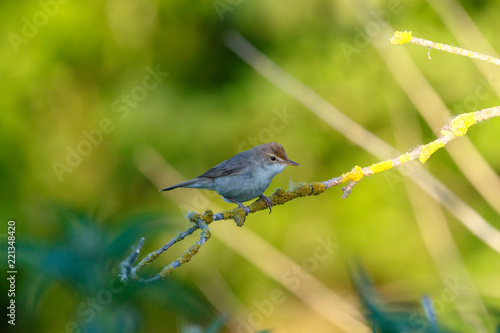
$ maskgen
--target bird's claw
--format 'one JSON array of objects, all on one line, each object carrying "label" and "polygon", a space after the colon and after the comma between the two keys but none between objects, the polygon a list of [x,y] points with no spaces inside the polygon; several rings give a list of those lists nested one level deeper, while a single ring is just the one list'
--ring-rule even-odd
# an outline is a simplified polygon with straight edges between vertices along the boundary
[{"label": "bird's claw", "polygon": [[[236,220],[235,220],[238,226],[242,226],[246,220],[246,216],[250,214],[251,210],[249,207],[245,206],[241,203],[231,198],[225,198],[237,204],[239,208],[243,209],[244,213],[243,218],[238,218],[237,222]],[[272,209],[271,208],[273,205],[271,200],[266,196],[262,194],[258,197],[261,199],[265,202],[270,211],[269,213],[271,213]]]},{"label": "bird's claw", "polygon": [[259,198],[263,200],[266,204],[270,211],[269,214],[270,214],[272,210],[271,208],[273,205],[271,201],[268,197],[264,195],[260,195]]},{"label": "bird's claw", "polygon": [[251,211],[249,207],[245,206],[242,204],[236,201],[234,201],[238,206],[240,208],[244,210],[245,216],[249,215]]}]

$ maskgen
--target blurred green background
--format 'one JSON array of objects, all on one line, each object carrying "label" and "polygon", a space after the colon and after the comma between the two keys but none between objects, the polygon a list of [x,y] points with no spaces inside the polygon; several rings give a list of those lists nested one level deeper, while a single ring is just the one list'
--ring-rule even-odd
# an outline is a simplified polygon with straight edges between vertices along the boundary
[{"label": "blurred green background", "polygon": [[[425,92],[418,79],[397,62],[413,61],[433,91],[455,115],[498,105],[499,71],[487,64],[487,76],[478,69],[478,61],[432,50],[413,45],[391,46],[388,41],[394,30],[412,30],[415,36],[487,53],[474,32],[499,51],[500,3],[493,1],[301,1],[167,1],[141,0],[75,1],[51,0],[15,2],[1,1],[0,84],[0,152],[2,268],[7,276],[7,221],[16,221],[16,327],[1,321],[2,332],[172,332],[210,326],[221,314],[228,316],[225,332],[247,332],[272,328],[274,332],[366,332],[371,325],[359,314],[364,311],[347,267],[358,260],[386,300],[418,315],[406,321],[415,332],[427,328],[418,301],[426,293],[434,300],[437,320],[460,332],[492,332],[496,326],[500,299],[500,255],[471,233],[457,218],[412,183],[411,165],[402,175],[394,169],[361,181],[347,200],[342,200],[340,188],[331,189],[320,196],[300,199],[248,217],[245,227],[237,229],[231,220],[212,224],[212,237],[191,262],[179,268],[169,279],[149,285],[118,283],[118,265],[142,236],[147,237],[140,259],[189,227],[184,210],[229,209],[234,207],[211,193],[182,189],[166,194],[157,190],[195,176],[244,149],[273,140],[282,144],[291,158],[302,166],[288,169],[276,177],[266,194],[295,182],[323,181],[340,175],[356,165],[366,166],[381,160],[341,135],[297,100],[264,78],[225,45],[227,33],[238,32],[276,64],[362,126],[403,152],[432,140],[449,117]],[[500,229],[499,213],[444,149],[431,157],[425,167],[496,229]],[[494,176],[486,179],[494,199],[500,166],[499,140],[500,120],[496,119],[472,127],[466,137],[451,142],[457,151],[469,139],[490,166]],[[140,274],[151,277],[197,240],[197,233],[164,254]],[[9,304],[6,278],[0,283],[2,304]],[[417,104],[439,120],[430,125],[419,112]],[[475,158],[465,154],[468,170],[475,170]],[[395,72],[407,79],[408,87],[394,76]]]}]

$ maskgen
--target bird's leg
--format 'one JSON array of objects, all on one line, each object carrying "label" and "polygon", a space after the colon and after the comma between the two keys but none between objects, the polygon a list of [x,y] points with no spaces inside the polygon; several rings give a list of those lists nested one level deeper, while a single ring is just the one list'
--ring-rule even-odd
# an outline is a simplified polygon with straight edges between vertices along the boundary
[{"label": "bird's leg", "polygon": [[273,205],[270,199],[266,196],[262,194],[258,197],[263,200],[266,204],[269,209],[270,209],[270,213],[269,214],[271,213],[271,208]]},{"label": "bird's leg", "polygon": [[238,207],[243,209],[245,213],[245,216],[249,214],[250,212],[250,208],[249,208],[245,206],[241,203],[231,198],[227,198],[226,196],[226,200],[227,199],[234,203],[238,205]]}]

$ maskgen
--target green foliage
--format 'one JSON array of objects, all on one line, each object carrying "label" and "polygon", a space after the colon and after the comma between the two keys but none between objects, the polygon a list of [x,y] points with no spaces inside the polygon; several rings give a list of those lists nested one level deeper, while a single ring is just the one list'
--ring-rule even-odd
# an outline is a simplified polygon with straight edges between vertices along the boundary
[{"label": "green foliage", "polygon": [[411,306],[400,304],[391,304],[384,300],[378,292],[365,271],[361,268],[357,268],[353,273],[353,278],[363,304],[366,310],[366,317],[372,323],[373,333],[391,333],[410,332],[433,333],[450,333],[453,332],[443,327],[438,327],[436,322],[432,319],[434,316],[434,311],[428,307],[426,313],[433,314],[433,316],[424,316],[415,306]]},{"label": "green foliage", "polygon": [[[130,252],[130,245],[136,241],[137,235],[148,235],[152,238],[155,233],[165,232],[168,227],[163,216],[151,213],[128,216],[115,222],[100,221],[93,217],[67,208],[60,208],[55,210],[55,224],[59,226],[61,242],[51,243],[34,235],[29,241],[22,242],[18,248],[18,256],[23,259],[19,264],[31,273],[22,282],[29,287],[23,290],[19,303],[27,305],[24,310],[30,321],[22,321],[19,326],[26,331],[36,331],[48,324],[42,316],[46,311],[40,310],[39,306],[45,307],[48,301],[61,294],[69,299],[70,304],[64,314],[45,328],[63,330],[69,322],[86,332],[135,332],[148,327],[144,320],[149,316],[143,310],[151,306],[170,311],[180,317],[195,323],[207,323],[214,315],[214,311],[207,301],[190,286],[173,278],[160,283],[144,284],[132,283],[126,284],[120,283],[117,264]],[[176,323],[177,318],[166,316],[164,320]]]}]

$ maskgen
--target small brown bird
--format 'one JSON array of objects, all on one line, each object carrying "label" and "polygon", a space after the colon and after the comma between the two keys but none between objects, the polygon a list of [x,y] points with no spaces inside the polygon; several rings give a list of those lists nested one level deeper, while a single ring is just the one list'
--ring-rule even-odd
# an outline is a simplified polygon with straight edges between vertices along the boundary
[{"label": "small brown bird", "polygon": [[197,188],[215,191],[222,196],[225,201],[235,203],[248,214],[250,210],[241,203],[259,197],[265,201],[271,212],[272,203],[268,197],[262,194],[270,184],[274,176],[283,171],[285,167],[289,165],[298,166],[299,164],[290,160],[287,155],[283,147],[279,143],[271,142],[271,143],[260,145],[236,155],[210,169],[201,175],[193,179],[165,188],[159,191],[168,191],[179,187],[190,188]]}]

